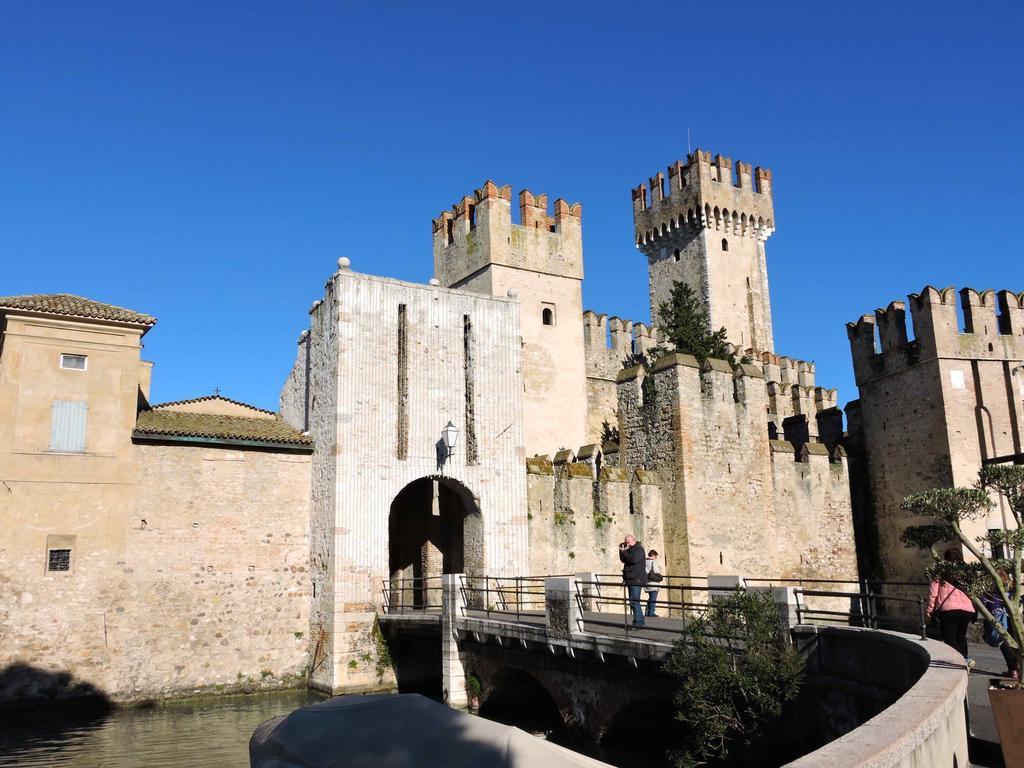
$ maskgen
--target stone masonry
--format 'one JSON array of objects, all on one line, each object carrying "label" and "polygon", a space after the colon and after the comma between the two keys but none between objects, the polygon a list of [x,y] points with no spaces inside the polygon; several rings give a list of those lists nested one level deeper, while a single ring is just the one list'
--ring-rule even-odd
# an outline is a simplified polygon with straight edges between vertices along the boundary
[{"label": "stone masonry", "polygon": [[[888,580],[922,580],[926,554],[905,548],[898,538],[904,529],[917,521],[898,508],[905,495],[937,487],[966,487],[975,482],[982,462],[1023,462],[1024,385],[1024,294],[964,289],[958,293],[965,325],[960,329],[955,289],[926,286],[922,291],[847,325],[860,399],[848,405],[851,444],[865,456],[868,491],[864,546],[879,550],[881,575]],[[988,518],[975,521],[969,530],[977,535],[1013,524],[1000,499]],[[906,308],[910,309],[913,339],[907,339]]]}]

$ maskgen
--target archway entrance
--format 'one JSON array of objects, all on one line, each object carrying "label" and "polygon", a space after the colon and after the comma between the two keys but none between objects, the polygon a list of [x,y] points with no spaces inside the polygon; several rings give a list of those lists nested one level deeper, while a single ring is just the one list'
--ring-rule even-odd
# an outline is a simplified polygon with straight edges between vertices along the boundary
[{"label": "archway entrance", "polygon": [[472,493],[457,481],[443,477],[425,477],[410,483],[392,501],[389,518],[389,571],[391,579],[391,609],[436,607],[440,605],[440,575],[448,573],[464,573],[477,576],[483,572],[483,535],[480,512]]}]

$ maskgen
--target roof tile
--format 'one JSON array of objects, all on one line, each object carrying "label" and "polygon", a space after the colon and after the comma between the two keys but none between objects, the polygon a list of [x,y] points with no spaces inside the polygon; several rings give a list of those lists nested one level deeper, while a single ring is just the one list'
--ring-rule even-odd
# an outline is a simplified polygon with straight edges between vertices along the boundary
[{"label": "roof tile", "polygon": [[279,418],[273,419],[194,413],[160,409],[142,411],[138,414],[135,435],[208,438],[215,440],[239,440],[263,443],[290,444],[300,447],[312,447],[313,441],[311,437],[296,430]]},{"label": "roof tile", "polygon": [[156,318],[124,308],[69,294],[38,294],[0,297],[0,310],[8,309],[112,321],[150,327],[155,324]]}]

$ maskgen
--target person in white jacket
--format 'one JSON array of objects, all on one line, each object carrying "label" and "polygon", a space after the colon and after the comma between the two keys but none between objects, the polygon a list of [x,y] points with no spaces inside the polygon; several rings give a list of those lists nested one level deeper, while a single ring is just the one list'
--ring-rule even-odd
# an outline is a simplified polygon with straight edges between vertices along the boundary
[{"label": "person in white jacket", "polygon": [[[660,583],[663,577],[663,573],[658,562],[658,552],[652,548],[648,553],[646,561],[647,583],[645,587],[647,594],[646,617],[657,617],[656,604]],[[657,577],[652,578],[651,574],[657,574]]]}]

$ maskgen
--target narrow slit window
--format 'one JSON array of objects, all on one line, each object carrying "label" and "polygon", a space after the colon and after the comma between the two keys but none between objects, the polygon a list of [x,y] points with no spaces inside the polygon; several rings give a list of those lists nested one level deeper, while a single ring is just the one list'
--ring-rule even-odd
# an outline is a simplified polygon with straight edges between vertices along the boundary
[{"label": "narrow slit window", "polygon": [[83,355],[62,353],[60,356],[60,368],[70,370],[76,370],[83,371],[87,369],[87,356]]},{"label": "narrow slit window", "polygon": [[476,465],[478,461],[478,448],[475,425],[475,386],[474,363],[474,337],[472,323],[470,317],[467,313],[464,317],[463,337],[464,389],[465,394],[464,411],[466,458],[467,465]]},{"label": "narrow slit window", "polygon": [[722,251],[727,252],[729,251],[729,244],[727,239],[723,237],[721,247],[722,247]]},{"label": "narrow slit window", "polygon": [[674,250],[673,259],[675,262],[679,262],[681,258],[681,252],[678,248]]},{"label": "narrow slit window", "polygon": [[408,457],[409,435],[408,396],[409,392],[408,381],[408,343],[407,306],[399,303],[398,310],[397,337],[397,417],[396,458],[403,461]]}]

